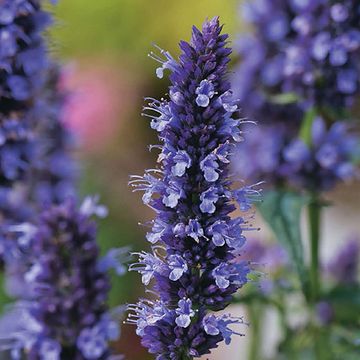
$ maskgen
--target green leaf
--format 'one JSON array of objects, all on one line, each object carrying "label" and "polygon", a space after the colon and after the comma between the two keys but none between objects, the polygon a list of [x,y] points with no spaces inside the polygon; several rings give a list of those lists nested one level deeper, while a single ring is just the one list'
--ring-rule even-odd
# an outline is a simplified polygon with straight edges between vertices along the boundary
[{"label": "green leaf", "polygon": [[298,274],[304,290],[306,290],[307,284],[307,276],[305,271],[303,245],[301,240],[300,221],[301,210],[308,201],[305,197],[294,192],[277,190],[273,190],[264,194],[263,201],[258,207],[260,212],[273,231],[275,236],[282,245],[286,248]]},{"label": "green leaf", "polygon": [[270,96],[270,98],[271,102],[272,102],[279,105],[283,105],[292,104],[297,102],[301,99],[299,97],[296,93],[292,93],[290,92],[288,93],[284,93],[276,95]]},{"label": "green leaf", "polygon": [[344,360],[342,359],[350,360],[358,360],[360,357],[360,348],[359,344],[360,334],[359,325],[352,327],[348,325],[344,326],[340,326],[336,324],[331,326],[331,330],[330,347],[333,360]]},{"label": "green leaf", "polygon": [[348,286],[338,286],[330,290],[325,296],[326,300],[330,303],[334,311],[336,320],[342,323],[351,323],[360,324],[360,287],[357,285],[352,286]]},{"label": "green leaf", "polygon": [[352,151],[351,158],[352,163],[356,166],[360,164],[360,143],[358,140],[355,149]]},{"label": "green leaf", "polygon": [[316,359],[313,348],[314,348],[313,339],[312,333],[308,326],[304,328],[288,329],[288,330],[284,339],[280,343],[278,348],[279,352],[274,360],[279,360],[277,359],[286,360],[320,360]]},{"label": "green leaf", "polygon": [[343,121],[347,121],[352,120],[353,116],[351,112],[348,108],[335,106],[331,107],[327,106],[328,107],[323,107],[319,110],[322,115],[328,122],[332,123],[339,120],[340,119]]},{"label": "green leaf", "polygon": [[12,299],[6,294],[5,289],[5,275],[3,271],[1,271],[0,274],[0,314],[3,313],[5,306],[12,302]]},{"label": "green leaf", "polygon": [[309,146],[311,146],[312,142],[312,128],[314,120],[317,114],[317,112],[315,108],[310,108],[305,114],[303,119],[302,124],[300,131],[300,136],[299,134],[300,139],[304,141],[304,143],[308,145]]}]

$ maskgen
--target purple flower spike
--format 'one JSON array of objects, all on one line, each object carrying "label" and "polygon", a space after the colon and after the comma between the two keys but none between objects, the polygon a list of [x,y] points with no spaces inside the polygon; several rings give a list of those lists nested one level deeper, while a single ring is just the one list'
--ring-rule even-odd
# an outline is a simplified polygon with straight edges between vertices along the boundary
[{"label": "purple flower spike", "polygon": [[138,190],[145,191],[144,203],[156,212],[151,231],[145,236],[152,245],[152,253],[139,253],[139,262],[130,265],[130,270],[136,270],[141,274],[145,285],[154,284],[154,291],[160,298],[155,301],[141,300],[138,304],[130,305],[128,323],[137,325],[137,333],[142,339],[142,344],[159,360],[190,358],[199,357],[210,352],[221,341],[225,339],[227,343],[234,332],[227,327],[234,321],[227,317],[212,318],[209,312],[223,310],[231,300],[231,296],[246,283],[249,270],[248,262],[236,263],[236,259],[245,241],[243,230],[249,228],[246,218],[233,218],[232,213],[236,208],[234,200],[238,200],[240,210],[249,211],[252,200],[259,193],[251,186],[235,190],[230,175],[230,158],[237,142],[242,141],[240,126],[241,122],[234,113],[238,110],[238,102],[234,99],[227,77],[230,49],[226,47],[227,35],[222,34],[218,18],[205,22],[201,31],[194,26],[190,43],[183,41],[179,44],[182,52],[177,62],[168,52],[161,51],[167,60],[151,55],[163,64],[156,72],[162,77],[164,68],[170,71],[169,99],[159,102],[153,99],[145,109],[151,120],[151,127],[158,131],[161,143],[157,169],[147,171],[143,177],[132,177],[131,184]]},{"label": "purple flower spike", "polygon": [[334,317],[334,309],[332,308],[331,304],[325,301],[320,301],[322,302],[317,303],[315,308],[317,317],[320,324],[324,326],[328,326],[330,324]]},{"label": "purple flower spike", "polygon": [[[235,94],[239,96],[246,115],[253,119],[268,123],[272,122],[276,123],[290,121],[294,123],[302,118],[303,109],[309,105],[322,108],[329,108],[339,112],[351,106],[360,91],[359,63],[360,59],[360,39],[358,26],[360,19],[359,5],[357,0],[330,1],[298,0],[246,0],[243,11],[245,22],[249,22],[255,34],[242,35],[239,40],[239,52],[242,60],[233,78]],[[278,94],[288,94],[292,100],[282,102],[275,99]]]},{"label": "purple flower spike", "polygon": [[[100,251],[96,241],[96,226],[89,214],[77,209],[75,201],[69,200],[44,211],[35,225],[35,229],[23,226],[23,230],[29,230],[27,246],[21,248],[27,251],[18,258],[14,258],[13,262],[19,262],[18,267],[23,266],[29,269],[24,275],[23,294],[10,311],[0,321],[0,331],[3,322],[9,317],[13,322],[13,328],[5,334],[0,334],[5,343],[10,342],[15,353],[35,359],[73,359],[96,360],[110,359],[111,353],[109,342],[115,340],[120,335],[118,327],[120,309],[108,310],[107,301],[110,283],[107,271],[114,266],[119,274],[123,274],[124,265],[118,262],[124,257],[125,250],[112,249],[102,260],[99,255]],[[9,282],[17,280],[9,278]]]},{"label": "purple flower spike", "polygon": [[[35,129],[42,123],[37,115],[37,111],[42,110],[44,115],[47,119],[46,106],[49,104],[44,104],[43,92],[51,66],[51,62],[47,54],[46,44],[41,34],[44,29],[51,21],[51,15],[41,9],[41,1],[28,1],[24,2],[5,0],[0,3],[0,62],[1,66],[0,89],[0,101],[2,105],[0,115],[3,141],[0,150],[1,186],[10,185],[12,181],[22,181],[37,161],[34,157],[39,149],[37,141],[42,141],[37,138]],[[12,132],[7,132],[2,130],[10,127],[14,128]]]},{"label": "purple flower spike", "polygon": [[[1,105],[0,116],[0,205],[2,242],[7,240],[9,234],[4,234],[5,225],[30,221],[37,217],[37,211],[45,204],[57,203],[74,194],[74,180],[76,176],[76,167],[70,156],[73,145],[72,140],[61,119],[61,110],[65,97],[59,87],[61,72],[49,55],[49,50],[43,34],[52,22],[51,13],[44,10],[46,1],[33,0],[19,1],[5,0],[0,2],[0,101]],[[1,248],[8,249],[8,245],[1,244]]]}]

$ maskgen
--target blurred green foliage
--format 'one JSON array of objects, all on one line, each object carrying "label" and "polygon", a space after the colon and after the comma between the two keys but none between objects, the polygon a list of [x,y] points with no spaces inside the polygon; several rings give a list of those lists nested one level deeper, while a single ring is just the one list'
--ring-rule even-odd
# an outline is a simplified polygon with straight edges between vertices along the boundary
[{"label": "blurred green foliage", "polygon": [[[94,164],[87,164],[83,171],[83,175],[81,183],[81,192],[83,197],[89,194],[101,194],[101,203],[106,205],[109,211],[109,215],[104,219],[97,220],[98,226],[98,239],[103,255],[111,248],[123,246],[129,247],[130,251],[138,250],[138,246],[141,234],[138,227],[136,219],[130,218],[126,212],[126,204],[122,203],[121,199],[111,199],[109,194],[106,190],[106,183],[100,181],[98,177],[94,176],[96,172],[96,168]],[[111,274],[112,285],[112,289],[110,293],[109,303],[111,308],[128,302],[137,296],[137,289],[133,286],[139,282],[138,273],[129,273],[120,277],[115,274]],[[129,287],[128,284],[134,284]]]},{"label": "blurred green foliage", "polygon": [[226,26],[226,31],[231,34],[235,32],[238,21],[236,12],[238,7],[238,0],[183,0],[179,1],[159,0],[150,1],[143,0],[61,0],[55,10],[58,21],[58,25],[53,34],[56,41],[60,45],[61,53],[67,57],[95,55],[108,55],[115,54],[119,56],[129,55],[149,67],[152,63],[146,60],[146,55],[154,42],[163,48],[175,52],[177,51],[177,44],[180,39],[188,39],[193,24],[199,27],[206,17],[220,16],[222,21]]}]

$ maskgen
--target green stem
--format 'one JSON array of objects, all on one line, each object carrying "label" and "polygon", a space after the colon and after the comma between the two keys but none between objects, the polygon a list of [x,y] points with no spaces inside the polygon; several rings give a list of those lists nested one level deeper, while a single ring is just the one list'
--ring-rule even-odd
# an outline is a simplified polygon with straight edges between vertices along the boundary
[{"label": "green stem", "polygon": [[181,360],[193,360],[193,357],[186,355],[182,355],[181,358]]},{"label": "green stem", "polygon": [[[321,293],[319,274],[319,253],[321,234],[321,205],[320,200],[316,194],[313,194],[308,209],[310,240],[310,250],[311,254],[310,265],[310,274],[311,296],[310,304],[311,311],[313,311]],[[324,341],[321,330],[315,322],[312,327],[313,328],[314,342],[314,351],[316,356],[316,360],[324,360],[328,357],[325,354],[327,350],[324,345]]]},{"label": "green stem", "polygon": [[280,293],[279,296],[279,302],[281,305],[278,309],[280,323],[282,334],[282,338],[285,338],[287,334],[288,330],[287,321],[287,315],[286,310],[285,299],[282,293]]},{"label": "green stem", "polygon": [[255,301],[248,306],[248,310],[251,329],[250,347],[248,360],[261,360],[261,320],[263,312],[263,305]]},{"label": "green stem", "polygon": [[310,271],[311,293],[311,299],[314,304],[317,300],[320,292],[319,271],[319,256],[320,238],[321,216],[321,206],[319,200],[316,196],[313,196],[308,208],[309,223],[310,237],[310,248],[311,256]]}]

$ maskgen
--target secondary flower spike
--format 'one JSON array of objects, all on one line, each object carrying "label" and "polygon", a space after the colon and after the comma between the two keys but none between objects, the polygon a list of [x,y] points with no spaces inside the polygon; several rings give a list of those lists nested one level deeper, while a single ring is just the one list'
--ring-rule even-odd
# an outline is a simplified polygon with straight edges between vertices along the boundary
[{"label": "secondary flower spike", "polygon": [[[52,22],[50,12],[44,9],[46,1],[33,0],[29,1],[20,1],[6,0],[0,2],[0,84],[0,161],[0,225],[0,260],[7,279],[18,279],[14,281],[7,281],[6,290],[11,297],[23,298],[29,295],[21,280],[26,270],[25,262],[14,258],[13,254],[18,252],[18,245],[9,229],[22,223],[37,221],[40,209],[53,204],[61,203],[64,199],[75,195],[75,187],[77,171],[77,165],[70,155],[73,149],[72,139],[61,119],[62,108],[66,97],[59,85],[61,71],[58,65],[51,59],[44,32]],[[11,88],[16,78],[17,88]],[[22,85],[27,92],[20,91]]]},{"label": "secondary flower spike", "polygon": [[[359,72],[360,50],[360,38],[359,23],[360,17],[359,2],[355,0],[254,0],[243,2],[241,10],[243,20],[253,28],[254,34],[242,35],[238,42],[238,48],[242,61],[235,73],[234,80],[234,88],[247,115],[262,121],[277,121],[290,118],[293,123],[299,114],[299,107],[293,100],[323,108],[335,109],[338,114],[343,110],[353,105],[360,92],[360,76]],[[277,95],[287,93],[287,96],[278,98]]]},{"label": "secondary flower spike", "polygon": [[[101,258],[96,239],[96,223],[91,219],[92,215],[104,216],[107,209],[96,204],[96,198],[87,198],[78,210],[74,200],[69,199],[62,204],[50,207],[41,214],[37,223],[19,225],[11,230],[19,234],[18,243],[19,254],[18,259],[26,270],[18,287],[22,286],[24,294],[0,320],[1,349],[11,349],[12,359],[16,360],[24,358],[34,360],[117,360],[121,358],[112,354],[109,345],[109,341],[116,340],[119,335],[119,322],[120,308],[109,311],[107,304],[110,282],[107,272],[113,267],[119,276],[126,272],[123,262],[128,256],[128,249],[111,249],[108,254]],[[20,279],[8,279],[15,282]],[[9,321],[11,326],[6,326]]]},{"label": "secondary flower spike", "polygon": [[35,115],[36,109],[39,105],[39,96],[46,80],[46,71],[49,66],[49,59],[47,53],[47,48],[42,33],[51,22],[51,16],[41,8],[42,1],[36,0],[23,1],[5,0],[0,2],[0,118],[1,122],[0,131],[0,186],[11,186],[14,182],[22,180],[33,162],[36,151],[33,131],[37,122]]},{"label": "secondary flower spike", "polygon": [[73,157],[76,146],[73,135],[64,123],[63,115],[65,104],[72,95],[65,92],[61,85],[64,70],[57,63],[53,63],[47,74],[46,82],[41,95],[41,107],[39,105],[36,113],[38,121],[36,132],[37,141],[40,148],[39,155],[39,159],[33,167],[29,183],[29,200],[40,207],[46,204],[55,204],[60,203],[67,198],[75,196],[77,179],[79,171],[79,166]]},{"label": "secondary flower spike", "polygon": [[151,127],[158,131],[161,142],[157,168],[146,171],[144,176],[134,176],[130,182],[135,191],[144,191],[143,201],[157,213],[147,237],[152,246],[152,253],[138,252],[138,261],[130,266],[130,270],[138,271],[141,275],[144,286],[154,282],[154,290],[160,297],[154,300],[142,300],[137,304],[129,306],[130,312],[127,322],[136,324],[138,335],[142,337],[142,343],[159,360],[191,359],[209,353],[221,340],[229,343],[232,334],[238,334],[231,325],[242,324],[242,319],[233,318],[229,315],[215,315],[213,311],[223,310],[230,302],[233,294],[246,283],[250,269],[247,261],[239,262],[236,257],[245,241],[243,232],[249,228],[245,218],[231,218],[237,200],[241,209],[249,211],[251,199],[259,194],[252,186],[236,189],[230,177],[229,160],[236,143],[242,140],[240,128],[241,120],[234,117],[238,109],[233,97],[227,77],[230,49],[226,46],[228,36],[224,34],[217,18],[205,22],[201,31],[193,27],[191,43],[180,41],[181,54],[177,62],[168,52],[160,49],[161,55],[150,54],[160,65],[156,72],[160,78],[170,71],[169,100],[150,100],[144,114],[151,119]]},{"label": "secondary flower spike", "polygon": [[60,202],[69,195],[74,195],[75,179],[75,166],[69,155],[71,150],[70,137],[60,120],[61,109],[65,95],[57,88],[59,70],[50,59],[48,46],[43,34],[52,21],[50,13],[44,10],[45,1],[33,0],[23,1],[5,0],[0,2],[0,145],[0,186],[1,242],[1,258],[8,247],[3,243],[7,236],[3,234],[6,225],[30,220],[34,216],[36,211],[43,203]]}]

